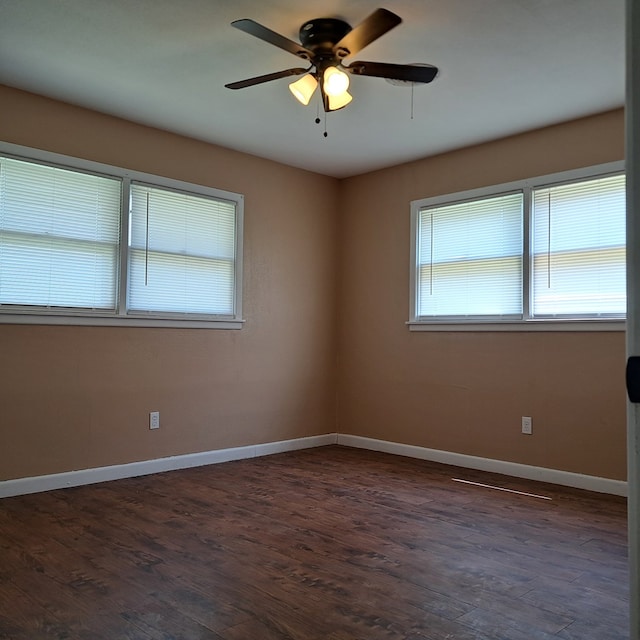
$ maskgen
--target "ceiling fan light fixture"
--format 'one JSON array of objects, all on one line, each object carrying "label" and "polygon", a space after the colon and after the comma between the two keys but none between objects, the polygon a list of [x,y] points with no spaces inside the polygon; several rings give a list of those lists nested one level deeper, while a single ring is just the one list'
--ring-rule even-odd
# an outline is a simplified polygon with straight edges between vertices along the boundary
[{"label": "ceiling fan light fixture", "polygon": [[348,105],[352,101],[353,97],[345,90],[342,94],[336,96],[332,95],[327,95],[328,99],[329,111],[335,111],[344,107]]},{"label": "ceiling fan light fixture", "polygon": [[311,65],[306,69],[297,67],[262,75],[224,85],[230,89],[241,89],[292,76],[301,77],[289,85],[289,89],[301,104],[308,105],[318,86],[322,107],[325,112],[340,110],[352,101],[352,97],[348,92],[350,75],[378,77],[411,85],[430,83],[438,73],[438,67],[416,63],[412,65],[358,61],[353,61],[347,66],[343,64],[343,60],[352,56],[403,22],[400,17],[387,9],[378,8],[353,28],[342,20],[334,18],[318,18],[305,22],[299,30],[299,43],[277,33],[255,21],[247,18],[233,21],[232,26],[250,35],[290,53]]},{"label": "ceiling fan light fixture", "polygon": [[309,104],[311,98],[317,87],[318,83],[314,76],[310,74],[306,74],[296,81],[290,84],[289,85],[289,89],[296,99],[305,106]]},{"label": "ceiling fan light fixture", "polygon": [[327,96],[340,96],[347,93],[347,90],[349,86],[349,76],[335,66],[330,66],[325,69],[323,77],[323,88]]}]

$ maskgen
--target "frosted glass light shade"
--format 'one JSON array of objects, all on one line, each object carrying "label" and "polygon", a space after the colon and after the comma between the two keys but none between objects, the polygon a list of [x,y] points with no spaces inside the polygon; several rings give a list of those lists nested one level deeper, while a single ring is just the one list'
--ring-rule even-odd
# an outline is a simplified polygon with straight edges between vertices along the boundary
[{"label": "frosted glass light shade", "polygon": [[337,68],[337,67],[331,66],[324,71],[324,80],[323,84],[324,92],[329,96],[339,96],[345,93],[349,86],[349,79],[348,75]]},{"label": "frosted glass light shade", "polygon": [[318,85],[317,80],[311,74],[306,74],[298,80],[288,85],[291,92],[298,101],[304,105],[308,105],[310,100]]},{"label": "frosted glass light shade", "polygon": [[334,111],[340,109],[344,107],[352,101],[352,97],[346,90],[341,94],[336,96],[332,95],[328,95],[329,109],[330,111]]}]

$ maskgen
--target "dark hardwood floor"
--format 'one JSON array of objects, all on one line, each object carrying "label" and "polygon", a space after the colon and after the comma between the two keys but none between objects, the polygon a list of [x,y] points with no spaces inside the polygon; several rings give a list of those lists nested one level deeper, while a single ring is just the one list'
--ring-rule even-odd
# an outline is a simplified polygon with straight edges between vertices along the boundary
[{"label": "dark hardwood floor", "polygon": [[[377,453],[334,446],[1,500],[0,505],[0,638],[16,640],[62,639],[211,640],[617,640],[628,639],[628,590],[625,500]],[[451,481],[454,477],[549,496],[550,501]]]}]

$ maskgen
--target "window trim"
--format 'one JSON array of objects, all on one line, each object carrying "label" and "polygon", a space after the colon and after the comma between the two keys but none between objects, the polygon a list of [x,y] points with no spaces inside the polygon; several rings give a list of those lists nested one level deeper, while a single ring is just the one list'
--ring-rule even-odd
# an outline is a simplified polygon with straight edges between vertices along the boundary
[{"label": "window trim", "polygon": [[[61,325],[156,327],[226,329],[241,329],[245,322],[242,315],[244,195],[215,188],[65,155],[0,141],[0,153],[21,160],[120,180],[122,185],[120,220],[121,225],[117,283],[118,291],[115,312],[88,312],[84,309],[59,309],[47,310],[17,305],[10,310],[0,309],[0,324]],[[186,313],[128,312],[126,306],[128,266],[129,189],[132,182],[149,184],[160,188],[234,202],[236,209],[234,314],[217,316]]]},{"label": "window trim", "polygon": [[[625,173],[625,161],[614,161],[593,166],[539,176],[532,178],[415,200],[410,202],[410,259],[409,298],[410,302],[409,319],[406,323],[410,331],[625,331],[626,319],[602,318],[531,318],[531,285],[530,281],[532,253],[531,240],[531,191],[535,189]],[[503,319],[471,317],[467,319],[423,318],[416,316],[417,289],[418,221],[421,209],[502,195],[519,191],[524,193],[523,225],[523,315],[521,319],[507,318]]]}]

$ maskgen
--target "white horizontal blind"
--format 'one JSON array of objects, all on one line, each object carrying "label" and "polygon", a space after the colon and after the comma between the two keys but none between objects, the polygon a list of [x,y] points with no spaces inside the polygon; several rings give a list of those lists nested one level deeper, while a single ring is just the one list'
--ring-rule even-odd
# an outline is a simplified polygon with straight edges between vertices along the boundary
[{"label": "white horizontal blind", "polygon": [[115,310],[116,296],[121,190],[120,180],[0,156],[0,304],[39,308],[74,308],[104,310]]},{"label": "white horizontal blind", "polygon": [[235,306],[236,206],[234,202],[133,183],[131,189],[128,309],[135,312],[166,312],[233,316]]},{"label": "white horizontal blind", "polygon": [[539,317],[623,317],[626,311],[625,272],[625,175],[617,175],[533,190],[532,316]]},{"label": "white horizontal blind", "polygon": [[425,318],[518,317],[522,314],[523,193],[513,193],[505,195],[420,209],[418,217],[417,316]]}]

